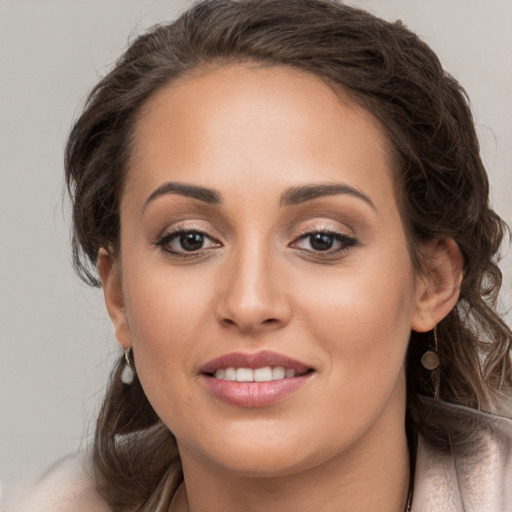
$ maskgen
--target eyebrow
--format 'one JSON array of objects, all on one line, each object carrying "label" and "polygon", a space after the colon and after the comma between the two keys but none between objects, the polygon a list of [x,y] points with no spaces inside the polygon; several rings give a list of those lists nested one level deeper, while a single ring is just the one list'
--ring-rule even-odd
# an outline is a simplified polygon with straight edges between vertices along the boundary
[{"label": "eyebrow", "polygon": [[342,194],[346,194],[360,199],[376,210],[378,210],[371,199],[361,191],[351,186],[344,184],[316,184],[312,185],[297,186],[289,189],[282,195],[280,202],[281,206],[286,206],[295,205],[321,197],[326,196]]},{"label": "eyebrow", "polygon": [[153,191],[149,197],[148,197],[143,206],[143,210],[153,201],[162,195],[171,194],[176,194],[196,199],[212,205],[218,205],[222,203],[222,199],[219,193],[212,189],[200,186],[175,182],[166,182]]},{"label": "eyebrow", "polygon": [[[314,184],[291,187],[282,194],[280,201],[280,206],[291,206],[326,196],[342,194],[350,195],[364,201],[375,210],[377,209],[372,200],[366,195],[354,187],[344,184]],[[176,194],[196,199],[212,205],[220,205],[223,203],[221,194],[213,189],[201,186],[175,182],[166,182],[152,192],[143,205],[143,210],[153,201],[159,197],[169,194]]]}]

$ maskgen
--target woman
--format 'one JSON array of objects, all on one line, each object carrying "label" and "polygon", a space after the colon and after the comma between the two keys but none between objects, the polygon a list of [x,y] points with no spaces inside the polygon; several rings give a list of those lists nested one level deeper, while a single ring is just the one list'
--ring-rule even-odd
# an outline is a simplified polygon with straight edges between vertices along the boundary
[{"label": "woman", "polygon": [[444,72],[432,51],[399,23],[393,24],[330,0],[212,1],[198,3],[173,24],[159,26],[135,41],[110,74],[97,85],[70,136],[66,152],[66,178],[74,203],[74,254],[77,271],[90,284],[103,286],[106,305],[125,354],[115,369],[99,420],[89,468],[56,500],[64,510],[163,511],[297,510],[348,511],[512,510],[510,452],[512,424],[496,415],[504,411],[512,380],[509,355],[512,334],[494,309],[501,278],[495,259],[507,226],[488,206],[488,180],[480,158],[471,115],[461,86]]}]

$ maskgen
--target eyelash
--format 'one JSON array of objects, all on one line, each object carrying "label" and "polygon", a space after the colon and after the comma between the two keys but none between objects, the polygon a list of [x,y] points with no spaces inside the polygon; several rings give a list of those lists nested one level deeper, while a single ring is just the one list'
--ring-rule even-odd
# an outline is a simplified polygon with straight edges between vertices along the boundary
[{"label": "eyelash", "polygon": [[[178,228],[172,231],[164,233],[155,243],[155,246],[160,248],[170,255],[184,258],[191,257],[196,257],[200,254],[203,254],[214,248],[221,246],[220,242],[218,242],[212,237],[200,229],[191,227],[189,228]],[[188,251],[183,248],[183,252],[178,250],[174,250],[170,248],[170,244],[175,240],[179,240],[183,235],[199,235],[202,239],[202,244],[204,244],[204,240],[207,239],[213,242],[212,246],[206,248],[202,247],[196,250]],[[180,240],[181,245],[184,240]]]},{"label": "eyelash", "polygon": [[291,248],[300,241],[309,239],[311,244],[313,236],[319,235],[331,238],[333,244],[338,241],[340,247],[335,250],[330,247],[325,250],[302,249],[305,251],[313,253],[316,256],[334,256],[339,255],[350,250],[350,249],[358,244],[356,239],[344,233],[328,229],[316,229],[302,234],[299,238],[291,244]]},{"label": "eyelash", "polygon": [[[190,227],[181,227],[165,233],[158,238],[154,245],[174,257],[191,258],[204,255],[214,249],[223,245],[201,229]],[[309,231],[304,232],[291,243],[288,247],[297,248],[305,253],[314,255],[316,257],[331,257],[336,256],[348,251],[353,247],[359,245],[356,239],[344,233],[328,229],[314,229]],[[331,246],[337,241],[340,247],[333,249],[329,247],[324,250],[319,250],[302,248],[296,246],[302,241],[309,239],[310,247],[312,243],[312,237],[318,235],[330,238]],[[183,249],[183,239],[179,238],[185,235],[199,235],[201,238],[201,247],[196,250],[189,250]],[[181,250],[172,249],[170,244],[176,240],[182,246]],[[206,239],[211,241],[211,246],[207,247],[203,247]]]}]

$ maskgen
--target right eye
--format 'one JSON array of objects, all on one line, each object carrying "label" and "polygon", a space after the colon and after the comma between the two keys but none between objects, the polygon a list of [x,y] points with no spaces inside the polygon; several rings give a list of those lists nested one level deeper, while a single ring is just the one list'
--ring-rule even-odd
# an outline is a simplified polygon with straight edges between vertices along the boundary
[{"label": "right eye", "polygon": [[165,251],[172,254],[181,255],[191,255],[198,254],[209,249],[222,246],[221,244],[202,232],[197,230],[186,230],[180,229],[170,232],[168,232],[161,236],[156,243],[156,246],[160,247]]}]

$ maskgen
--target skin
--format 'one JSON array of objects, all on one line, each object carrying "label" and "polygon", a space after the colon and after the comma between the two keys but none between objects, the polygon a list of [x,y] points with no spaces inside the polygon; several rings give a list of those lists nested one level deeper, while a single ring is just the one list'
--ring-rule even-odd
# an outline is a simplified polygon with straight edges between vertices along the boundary
[{"label": "skin", "polygon": [[[174,500],[172,510],[247,511],[281,510],[398,511],[405,507],[409,479],[409,458],[404,426],[405,404],[404,358],[411,330],[430,331],[450,310],[457,300],[462,260],[452,240],[437,240],[422,248],[430,264],[423,276],[414,272],[395,195],[388,140],[373,116],[311,75],[285,68],[237,65],[210,69],[176,82],[155,94],[140,113],[135,133],[135,143],[121,204],[121,250],[117,257],[102,249],[98,263],[107,305],[121,345],[133,348],[138,375],[150,402],[177,439],[184,468],[185,483]],[[240,408],[220,401],[206,389],[199,370],[207,361],[233,351],[253,353],[266,349],[298,359],[315,370],[304,386],[281,402],[261,408]],[[291,187],[342,184],[351,189],[284,206],[281,198]],[[170,181],[214,189],[223,199],[216,205],[172,191],[155,195],[155,190]],[[201,250],[187,252],[170,233],[177,229],[206,233]],[[334,248],[326,252],[313,245],[310,234],[329,231]]]}]

